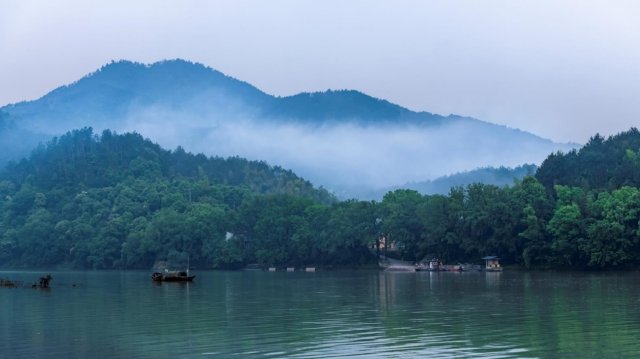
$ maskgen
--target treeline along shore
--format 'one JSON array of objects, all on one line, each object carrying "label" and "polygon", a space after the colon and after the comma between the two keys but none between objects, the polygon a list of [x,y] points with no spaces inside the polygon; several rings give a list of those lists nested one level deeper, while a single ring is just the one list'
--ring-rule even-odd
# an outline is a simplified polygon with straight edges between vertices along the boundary
[{"label": "treeline along shore", "polygon": [[149,269],[157,262],[186,263],[187,258],[197,268],[237,269],[253,263],[261,266],[376,267],[378,260],[375,247],[386,246],[388,255],[411,262],[434,256],[447,263],[476,262],[487,254],[500,256],[503,264],[537,268],[634,268],[640,265],[640,133],[634,128],[606,139],[597,135],[578,151],[551,154],[534,174],[507,187],[479,184],[452,188],[448,195],[422,195],[415,191],[402,189],[387,193],[382,201],[339,201],[323,188],[316,188],[292,172],[257,161],[189,154],[180,148],[170,152],[136,134],[117,134],[107,130],[98,135],[89,128],[73,131],[35,149],[29,158],[9,164],[0,174],[0,268]]}]

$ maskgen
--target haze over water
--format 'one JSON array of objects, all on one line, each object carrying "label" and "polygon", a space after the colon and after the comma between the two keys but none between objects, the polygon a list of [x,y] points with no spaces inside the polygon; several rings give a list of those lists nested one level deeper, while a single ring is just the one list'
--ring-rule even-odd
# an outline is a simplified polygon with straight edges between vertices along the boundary
[{"label": "haze over water", "polygon": [[[502,273],[409,273],[361,272],[273,273],[259,272],[198,272],[195,282],[190,284],[152,283],[147,272],[54,272],[52,286],[48,291],[28,288],[0,288],[0,353],[6,358],[115,358],[194,358],[198,357],[235,358],[317,358],[322,357],[405,358],[423,356],[442,358],[633,358],[640,352],[640,289],[637,273],[506,272]],[[40,272],[0,272],[0,277],[23,281],[26,286],[38,278]]]}]

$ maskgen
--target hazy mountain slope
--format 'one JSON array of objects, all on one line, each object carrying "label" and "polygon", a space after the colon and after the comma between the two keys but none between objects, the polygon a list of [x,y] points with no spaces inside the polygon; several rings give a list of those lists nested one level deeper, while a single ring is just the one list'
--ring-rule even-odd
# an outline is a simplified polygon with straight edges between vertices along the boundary
[{"label": "hazy mountain slope", "polygon": [[464,187],[474,183],[480,183],[494,185],[501,187],[513,185],[516,180],[520,180],[527,176],[533,176],[536,172],[537,166],[532,164],[526,164],[515,168],[501,167],[496,168],[492,167],[480,168],[474,170],[456,173],[431,180],[416,182],[412,182],[400,185],[373,191],[358,193],[358,198],[374,200],[381,200],[387,192],[399,189],[412,189],[426,195],[440,194],[445,195],[449,193],[452,187],[460,186]]},{"label": "hazy mountain slope", "polygon": [[535,175],[537,167],[531,164],[527,164],[513,168],[502,167],[496,168],[491,167],[487,168],[481,168],[466,172],[458,173],[438,178],[434,180],[414,183],[409,183],[402,187],[416,190],[424,194],[447,194],[453,186],[466,186],[473,183],[491,184],[501,187],[513,185],[516,180],[520,180],[526,176],[530,176]]},{"label": "hazy mountain slope", "polygon": [[0,182],[4,180],[11,182],[17,187],[25,185],[32,186],[48,191],[54,188],[74,193],[89,188],[113,187],[123,182],[135,179],[178,181],[183,180],[198,181],[203,185],[213,184],[232,187],[259,194],[284,194],[307,198],[323,203],[334,203],[334,198],[326,190],[314,188],[312,184],[291,171],[259,161],[252,161],[237,157],[221,158],[189,153],[180,147],[172,151],[166,150],[138,134],[117,134],[105,129],[100,136],[95,134],[91,128],[72,131],[60,137],[56,137],[33,152],[28,158],[9,165],[0,175]]},{"label": "hazy mountain slope", "polygon": [[275,101],[271,102],[269,107],[264,108],[263,115],[274,118],[294,119],[298,121],[306,121],[314,123],[323,123],[344,120],[355,121],[366,124],[374,124],[389,121],[412,121],[431,122],[440,120],[444,117],[428,113],[417,113],[382,99],[375,98],[354,90],[342,90],[336,91],[330,90],[325,92],[305,93],[279,98]]},{"label": "hazy mountain slope", "polygon": [[233,101],[241,102],[245,105],[263,106],[265,102],[274,99],[248,84],[228,77],[219,72],[203,66],[180,60],[159,62],[151,66],[126,61],[114,62],[72,84],[60,87],[54,90],[37,100],[6,106],[2,109],[18,121],[21,127],[45,133],[57,134],[61,132],[60,127],[75,128],[90,126],[101,128],[112,128],[121,126],[131,112],[154,106],[160,106],[168,110],[186,109],[194,113],[233,109]]},{"label": "hazy mountain slope", "polygon": [[[35,145],[35,139],[60,134],[72,129],[90,126],[97,131],[108,128],[121,132],[137,131],[166,147],[174,148],[180,144],[190,151],[223,156],[239,156],[260,160],[290,168],[314,183],[342,193],[356,193],[361,190],[380,189],[408,182],[418,182],[474,168],[493,166],[517,166],[523,163],[540,163],[550,152],[570,150],[572,145],[557,144],[529,133],[469,118],[452,115],[442,116],[425,112],[414,112],[384,100],[377,99],[357,91],[331,91],[282,97],[271,96],[248,84],[201,65],[174,59],[146,65],[123,61],[111,63],[74,83],[57,89],[37,100],[10,105],[0,108],[15,125],[12,133],[26,144]],[[0,149],[7,153],[4,143]]]},{"label": "hazy mountain slope", "polygon": [[35,144],[45,140],[49,137],[45,135],[40,135],[31,131],[18,127],[11,117],[6,113],[0,111],[0,167],[11,160],[18,158],[28,153],[34,148]]}]

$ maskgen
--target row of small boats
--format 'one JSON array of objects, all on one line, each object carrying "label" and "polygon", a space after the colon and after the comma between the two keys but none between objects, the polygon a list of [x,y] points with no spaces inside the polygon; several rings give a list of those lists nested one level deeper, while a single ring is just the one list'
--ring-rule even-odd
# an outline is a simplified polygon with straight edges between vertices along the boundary
[{"label": "row of small boats", "polygon": [[465,264],[445,265],[440,260],[435,258],[429,261],[413,264],[407,262],[395,261],[388,263],[381,264],[385,269],[387,271],[414,271],[418,272],[422,271],[427,272],[454,272],[475,271],[479,272],[483,271],[490,272],[501,272],[503,269],[498,262],[499,258],[495,256],[489,256],[481,258],[486,261],[484,266],[476,264]]},{"label": "row of small boats", "polygon": [[481,265],[473,264],[467,264],[445,265],[441,264],[435,265],[424,264],[420,264],[415,266],[415,271],[440,271],[451,272],[474,271],[482,271],[483,269]]},{"label": "row of small boats", "polygon": [[[434,272],[447,271],[451,272],[474,271],[501,272],[503,268],[499,265],[499,258],[495,256],[487,256],[482,258],[485,262],[485,266],[474,264],[467,264],[445,265],[438,259],[435,258],[427,262],[420,263],[415,265],[399,264],[386,265],[386,270],[395,271],[425,271]],[[166,269],[161,272],[154,272],[151,277],[154,282],[191,282],[195,277],[195,275],[190,275],[188,269],[184,271],[170,271]],[[269,268],[270,271],[275,271],[277,268]],[[291,272],[295,269],[291,267]]]}]

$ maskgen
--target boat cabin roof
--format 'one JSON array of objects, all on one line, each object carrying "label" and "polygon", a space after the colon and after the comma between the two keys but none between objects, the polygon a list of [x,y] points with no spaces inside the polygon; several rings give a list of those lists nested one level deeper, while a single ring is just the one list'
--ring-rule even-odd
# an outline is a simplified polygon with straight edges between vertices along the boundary
[{"label": "boat cabin roof", "polygon": [[497,260],[500,258],[496,256],[486,256],[481,259],[486,260]]}]

